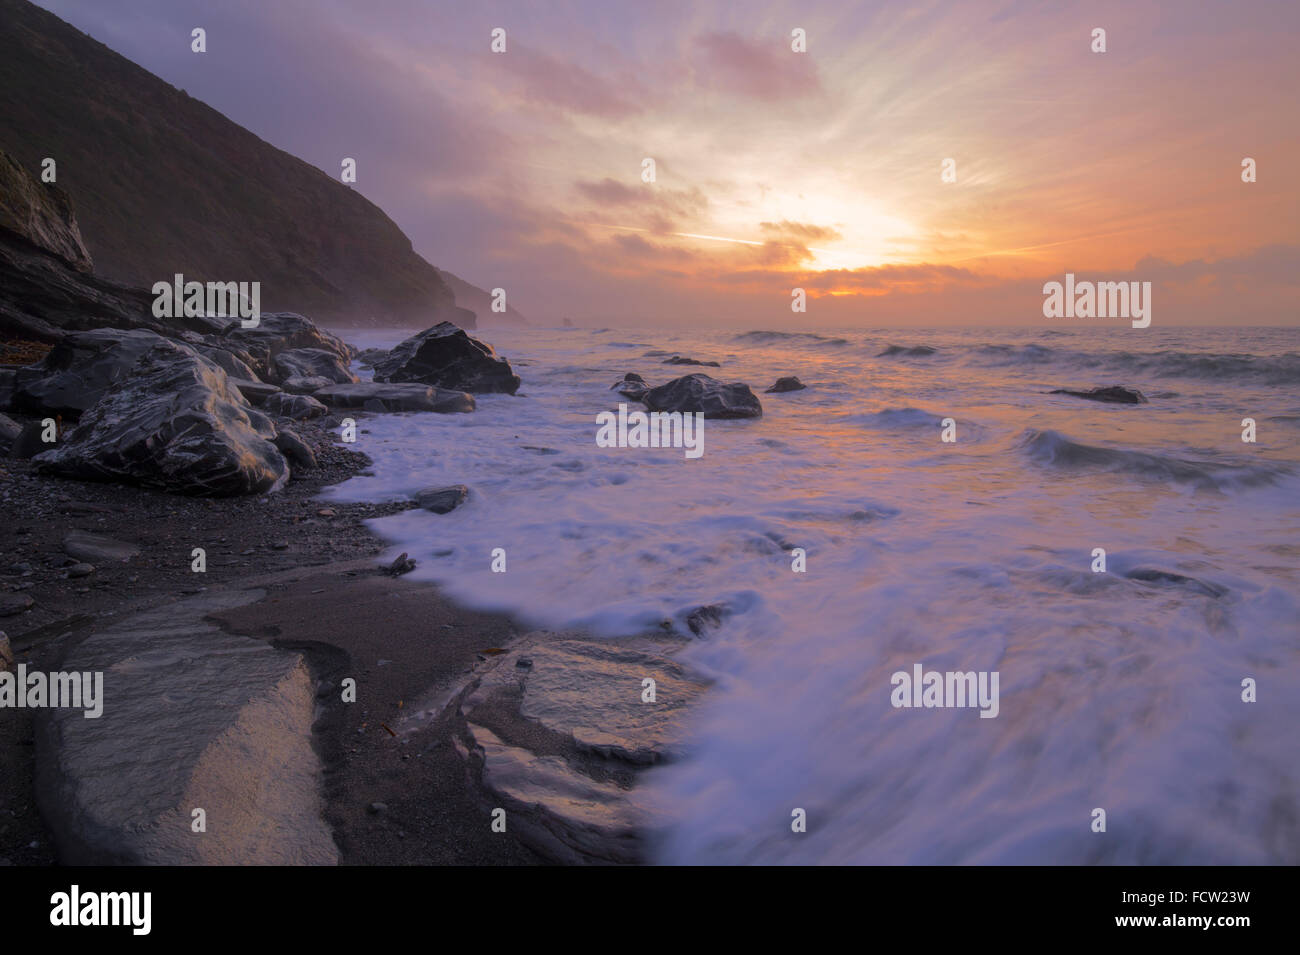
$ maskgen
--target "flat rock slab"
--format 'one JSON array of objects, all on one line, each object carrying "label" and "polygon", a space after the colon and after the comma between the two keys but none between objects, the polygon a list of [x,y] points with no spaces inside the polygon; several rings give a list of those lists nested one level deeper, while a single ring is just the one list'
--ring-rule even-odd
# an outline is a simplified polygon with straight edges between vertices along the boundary
[{"label": "flat rock slab", "polygon": [[[481,760],[481,781],[491,797],[506,809],[515,831],[547,857],[559,861],[623,863],[641,861],[645,837],[664,826],[667,814],[636,781],[648,766],[681,756],[687,736],[686,719],[708,686],[672,656],[685,642],[656,636],[603,640],[578,635],[538,632],[525,637],[476,676],[471,687],[454,698],[466,725],[466,758]],[[655,680],[655,702],[643,702],[646,678]]]},{"label": "flat rock slab", "polygon": [[81,531],[73,531],[64,537],[63,550],[70,556],[86,563],[103,563],[128,561],[140,553],[140,548],[134,544],[109,537]]},{"label": "flat rock slab", "polygon": [[[103,713],[98,719],[86,719],[83,710],[70,708],[37,710],[37,799],[53,833],[62,863],[77,865],[138,864],[296,865],[337,863],[337,848],[322,818],[321,767],[311,742],[315,685],[301,656],[253,639],[225,634],[204,616],[254,602],[265,594],[259,590],[212,592],[137,615],[70,648],[60,670],[103,673]],[[192,832],[192,811],[206,810],[206,832]]]}]

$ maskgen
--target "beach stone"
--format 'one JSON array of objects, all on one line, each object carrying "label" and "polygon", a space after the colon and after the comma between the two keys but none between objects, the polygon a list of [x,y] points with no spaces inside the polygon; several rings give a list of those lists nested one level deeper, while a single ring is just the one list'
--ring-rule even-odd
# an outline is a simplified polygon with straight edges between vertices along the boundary
[{"label": "beach stone", "polygon": [[[104,673],[104,703],[101,717],[88,720],[79,708],[46,708],[36,712],[36,798],[63,863],[74,865],[272,865],[337,864],[338,852],[323,817],[322,768],[311,741],[316,687],[301,654],[221,631],[206,615],[250,604],[266,593],[252,589],[201,594],[134,616],[94,634],[68,650],[62,669]],[[208,830],[200,836],[191,831],[191,813],[196,806],[206,810]]]},{"label": "beach stone", "polygon": [[649,410],[669,412],[703,412],[706,419],[727,419],[760,417],[762,413],[761,403],[745,383],[724,384],[703,373],[697,373],[678,378],[647,391],[642,399]]},{"label": "beach stone", "polygon": [[374,366],[374,381],[379,382],[417,382],[437,387],[473,393],[516,393],[521,382],[504,358],[497,357],[492,347],[470,337],[464,330],[449,322],[443,322],[401,342]]},{"label": "beach stone", "polygon": [[0,617],[13,616],[24,612],[32,607],[35,602],[29,595],[22,593],[0,593]]},{"label": "beach stone", "polygon": [[352,383],[359,380],[348,368],[348,361],[332,351],[319,348],[302,348],[282,351],[274,357],[274,365],[279,380],[294,378],[322,378],[328,383]]},{"label": "beach stone", "polygon": [[1055,389],[1049,393],[1054,394],[1064,394],[1098,402],[1132,404],[1147,403],[1147,399],[1140,391],[1121,386],[1096,387],[1086,391],[1066,389]]},{"label": "beach stone", "polygon": [[414,499],[421,508],[436,513],[443,514],[451,511],[467,500],[469,493],[469,488],[463,484],[441,487],[432,486],[424,488],[416,492]]},{"label": "beach stone", "polygon": [[94,573],[96,569],[92,564],[81,562],[70,566],[67,570],[69,578],[82,578]]},{"label": "beach stone", "polygon": [[83,415],[76,429],[54,448],[34,456],[40,470],[71,478],[141,485],[188,494],[226,496],[275,490],[288,479],[289,467],[281,453],[268,439],[276,431],[270,419],[250,409],[223,371],[189,347],[146,332],[134,333],[153,337],[150,348],[139,356],[130,373]]},{"label": "beach stone", "polygon": [[329,406],[344,409],[353,408],[383,412],[420,412],[465,413],[475,410],[474,396],[464,392],[453,391],[418,383],[381,384],[371,383],[331,385],[316,391],[314,397]]},{"label": "beach stone", "polygon": [[308,420],[325,415],[328,410],[325,405],[310,395],[302,394],[287,394],[282,392],[269,396],[262,404],[263,411],[280,417],[295,420]]},{"label": "beach stone", "polygon": [[686,616],[686,623],[691,632],[697,636],[702,636],[711,631],[719,629],[729,613],[728,609],[720,605],[707,605],[695,608]]},{"label": "beach stone", "polygon": [[285,457],[295,471],[311,469],[317,467],[317,460],[313,451],[296,433],[288,429],[280,429],[272,440],[276,447]]},{"label": "beach stone", "polygon": [[772,386],[766,389],[765,393],[781,393],[807,389],[807,386],[794,376],[780,377]]},{"label": "beach stone", "polygon": [[79,562],[89,563],[93,562],[108,563],[128,561],[141,552],[137,545],[109,537],[82,531],[74,530],[65,536],[63,543],[63,551]]}]

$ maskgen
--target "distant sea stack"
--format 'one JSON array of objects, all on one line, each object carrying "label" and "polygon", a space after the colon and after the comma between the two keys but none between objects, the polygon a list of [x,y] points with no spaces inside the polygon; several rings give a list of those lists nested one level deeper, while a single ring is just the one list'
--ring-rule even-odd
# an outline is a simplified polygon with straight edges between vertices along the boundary
[{"label": "distant sea stack", "polygon": [[97,275],[144,289],[179,272],[202,281],[260,281],[264,311],[295,310],[325,324],[430,326],[447,319],[464,328],[475,328],[475,313],[457,306],[450,287],[385,213],[355,190],[259,138],[46,11],[24,0],[0,0],[0,145],[38,177],[45,157],[56,160],[56,185],[69,196]]}]

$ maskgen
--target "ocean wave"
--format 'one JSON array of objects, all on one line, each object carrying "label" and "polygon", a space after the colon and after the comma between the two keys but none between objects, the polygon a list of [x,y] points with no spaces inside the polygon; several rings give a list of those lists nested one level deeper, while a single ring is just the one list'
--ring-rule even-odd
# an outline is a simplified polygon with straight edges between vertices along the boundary
[{"label": "ocean wave", "polygon": [[1085,471],[1096,470],[1134,474],[1146,479],[1189,485],[1201,489],[1225,490],[1272,484],[1291,470],[1280,464],[1239,464],[1209,461],[1135,450],[1095,446],[1076,441],[1055,430],[1028,429],[1021,435],[1021,448],[1031,460],[1038,464],[1066,471]]},{"label": "ocean wave", "polygon": [[891,344],[878,353],[876,357],[891,357],[898,356],[913,357],[928,356],[937,353],[938,349],[928,345],[904,346]]},{"label": "ocean wave", "polygon": [[783,332],[777,331],[755,330],[736,335],[732,341],[748,344],[768,344],[786,342],[811,342],[819,344],[840,346],[848,344],[847,338],[830,337],[807,332]]},{"label": "ocean wave", "polygon": [[1292,352],[1276,356],[1263,356],[1244,354],[1215,354],[1166,350],[1149,353],[1122,352],[1111,354],[1096,354],[1079,356],[1086,364],[1116,368],[1120,370],[1160,377],[1248,380],[1268,385],[1300,385],[1300,354]]}]

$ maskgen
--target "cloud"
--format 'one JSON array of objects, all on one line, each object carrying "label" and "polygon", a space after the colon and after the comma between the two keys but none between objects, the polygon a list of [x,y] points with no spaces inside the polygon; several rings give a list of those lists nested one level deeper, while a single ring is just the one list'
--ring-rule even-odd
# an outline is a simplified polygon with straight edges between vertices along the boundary
[{"label": "cloud", "polygon": [[823,90],[813,62],[806,54],[797,54],[790,50],[788,37],[760,44],[749,41],[734,33],[708,33],[696,38],[693,44],[696,83],[721,91],[769,102],[818,94]]},{"label": "cloud", "polygon": [[779,222],[760,222],[760,228],[763,232],[787,238],[811,241],[832,241],[842,238],[842,234],[834,228],[783,220]]},{"label": "cloud", "polygon": [[545,104],[572,112],[610,119],[632,116],[643,111],[636,98],[619,95],[613,91],[627,86],[623,83],[614,84],[574,63],[563,61],[512,42],[506,54],[499,56],[505,70],[520,81],[517,92],[527,101]]}]

